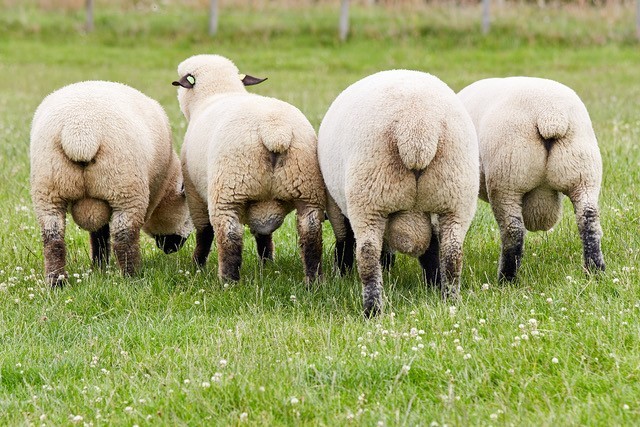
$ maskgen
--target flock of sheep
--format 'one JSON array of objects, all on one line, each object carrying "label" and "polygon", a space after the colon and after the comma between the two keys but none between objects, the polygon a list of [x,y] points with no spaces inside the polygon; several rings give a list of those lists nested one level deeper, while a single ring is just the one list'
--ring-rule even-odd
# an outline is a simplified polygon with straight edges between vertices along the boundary
[{"label": "flock of sheep", "polygon": [[108,263],[111,247],[123,274],[132,275],[140,268],[139,230],[146,231],[167,254],[178,250],[195,227],[194,263],[204,266],[215,236],[218,254],[218,274],[221,281],[237,281],[240,277],[244,224],[255,237],[260,260],[270,260],[274,254],[272,235],[292,209],[297,211],[297,226],[306,282],[312,283],[321,277],[322,223],[327,216],[336,236],[335,259],[339,273],[347,272],[355,258],[363,289],[364,314],[369,318],[382,310],[382,269],[392,265],[395,251],[418,257],[427,282],[440,287],[444,298],[456,298],[459,292],[463,241],[475,213],[478,195],[490,203],[500,229],[502,243],[498,275],[501,280],[515,280],[523,252],[525,230],[549,230],[561,216],[563,193],[573,202],[587,270],[604,270],[598,209],[602,164],[597,142],[587,110],[574,91],[554,81],[524,77],[480,80],[456,94],[438,78],[419,71],[397,70],[379,72],[350,85],[331,104],[317,133],[299,109],[281,100],[248,93],[244,87],[265,80],[241,74],[232,61],[217,55],[196,55],[178,65],[177,91],[180,108],[188,122],[180,159],[173,150],[169,121],[161,105],[133,88],[114,82],[90,81],[72,84],[47,95],[34,114],[31,133],[31,193],[43,240],[46,281],[54,287],[65,282],[65,216],[69,209],[76,223],[90,233],[92,261],[100,267]]}]

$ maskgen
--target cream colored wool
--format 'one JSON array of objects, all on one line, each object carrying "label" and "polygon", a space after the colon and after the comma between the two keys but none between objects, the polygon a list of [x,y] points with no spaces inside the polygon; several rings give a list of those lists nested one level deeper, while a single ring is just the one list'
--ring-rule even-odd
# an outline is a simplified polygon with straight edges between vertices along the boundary
[{"label": "cream colored wool", "polygon": [[109,260],[109,234],[113,237],[114,252],[124,273],[131,274],[138,269],[140,262],[138,239],[140,228],[158,238],[179,234],[181,241],[188,236],[191,226],[185,198],[181,190],[182,180],[179,160],[172,148],[171,132],[166,114],[158,103],[135,89],[122,84],[102,81],[87,81],[69,85],[57,90],[46,97],[35,112],[32,124],[30,153],[31,163],[31,192],[36,214],[42,230],[45,248],[45,268],[48,282],[59,286],[66,275],[64,239],[66,211],[70,209],[75,222],[82,228],[92,233],[92,255],[94,262],[100,263]]},{"label": "cream colored wool", "polygon": [[480,150],[480,198],[490,202],[501,231],[502,247],[499,268],[499,278],[514,280],[522,257],[525,231],[548,230],[558,222],[562,212],[561,196],[566,194],[573,203],[584,249],[585,264],[586,268],[603,270],[605,266],[600,247],[602,234],[597,207],[602,175],[602,161],[589,115],[583,103],[573,90],[555,81],[528,77],[511,77],[479,80],[460,91],[459,96],[471,116],[477,130]]},{"label": "cream colored wool", "polygon": [[[365,315],[373,315],[382,309],[382,279],[380,259],[383,246],[419,257],[430,281],[438,282],[439,270],[443,272],[442,294],[450,298],[458,294],[462,262],[462,242],[475,212],[478,187],[478,156],[476,136],[471,120],[453,91],[439,79],[427,73],[405,70],[392,70],[377,73],[352,84],[335,99],[325,116],[319,130],[318,157],[329,196],[327,212],[335,232],[339,250],[350,251],[343,248],[350,225],[355,236],[358,271],[363,284]],[[437,215],[440,228],[439,241],[431,238],[431,214]],[[337,253],[339,263],[344,255]]]},{"label": "cream colored wool", "polygon": [[[286,215],[293,209],[297,210],[299,240],[304,261],[306,281],[311,282],[320,274],[322,240],[321,229],[325,205],[325,191],[317,160],[317,139],[314,129],[304,115],[294,106],[280,100],[248,93],[236,66],[229,59],[216,55],[197,55],[187,59],[178,66],[178,73],[184,86],[178,88],[179,106],[189,122],[182,149],[182,159],[188,201],[193,221],[197,231],[194,259],[200,265],[205,264],[215,231],[218,248],[218,271],[221,280],[239,280],[242,246],[242,224],[247,224],[256,238],[259,254],[263,260],[273,258],[273,246],[271,235],[282,223]],[[187,76],[194,82],[192,86],[187,81]]]}]

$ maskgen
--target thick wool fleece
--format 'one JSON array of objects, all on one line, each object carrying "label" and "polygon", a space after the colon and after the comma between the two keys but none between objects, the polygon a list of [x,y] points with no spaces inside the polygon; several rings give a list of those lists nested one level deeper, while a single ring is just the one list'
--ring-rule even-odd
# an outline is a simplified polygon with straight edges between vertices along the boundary
[{"label": "thick wool fleece", "polygon": [[479,80],[460,91],[459,96],[471,116],[477,130],[480,150],[480,198],[490,202],[501,231],[502,247],[499,269],[499,278],[514,280],[522,257],[525,231],[548,230],[559,220],[562,212],[561,195],[566,194],[573,203],[583,244],[586,268],[603,270],[605,266],[600,247],[602,233],[599,221],[598,204],[602,173],[602,161],[589,115],[583,103],[573,90],[555,81],[528,77],[511,77]]},{"label": "thick wool fleece", "polygon": [[[376,73],[347,87],[334,101],[323,119],[319,132],[318,153],[321,169],[329,195],[328,214],[335,231],[339,250],[350,250],[343,247],[351,226],[355,235],[358,270],[364,286],[364,304],[367,315],[375,314],[382,306],[381,292],[382,282],[380,259],[383,246],[420,257],[430,279],[437,282],[439,269],[444,273],[443,293],[448,296],[457,295],[462,261],[462,242],[475,212],[478,186],[478,156],[476,136],[471,120],[453,91],[439,79],[427,73],[405,70],[393,70]],[[440,227],[440,253],[438,257],[437,239],[431,239],[431,214],[437,214]]]},{"label": "thick wool fleece", "polygon": [[182,150],[182,158],[188,202],[195,227],[198,231],[194,259],[199,265],[206,262],[215,230],[218,247],[219,275],[222,280],[238,280],[241,262],[242,242],[242,224],[247,224],[256,238],[259,254],[264,259],[273,258],[273,245],[271,235],[282,223],[286,214],[293,209],[297,209],[299,240],[304,261],[306,278],[310,283],[320,274],[322,241],[321,228],[325,205],[325,191],[317,160],[317,139],[314,129],[304,115],[296,107],[277,99],[247,93],[237,67],[230,60],[217,55],[196,55],[179,64],[178,73],[186,82],[186,75],[194,82],[191,87],[178,87],[178,98],[181,109],[189,122]]},{"label": "thick wool fleece", "polygon": [[65,215],[69,208],[76,223],[92,235],[92,257],[97,264],[107,262],[109,253],[109,235],[113,237],[114,252],[124,273],[131,274],[139,267],[140,259],[138,237],[141,228],[157,238],[163,237],[183,242],[191,228],[185,197],[181,193],[182,179],[179,159],[172,149],[171,132],[166,114],[158,103],[135,89],[119,83],[99,81],[86,81],[64,87],[48,95],[36,110],[32,123],[30,152],[31,162],[31,192],[36,213],[42,230],[45,249],[45,270],[50,284],[58,285],[64,277],[65,252],[64,245]]}]

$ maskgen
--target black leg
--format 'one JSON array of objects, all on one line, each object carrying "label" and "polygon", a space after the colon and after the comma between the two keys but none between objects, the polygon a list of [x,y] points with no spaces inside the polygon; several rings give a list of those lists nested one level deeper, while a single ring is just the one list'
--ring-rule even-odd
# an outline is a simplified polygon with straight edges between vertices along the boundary
[{"label": "black leg", "polygon": [[108,265],[110,254],[110,229],[108,223],[98,230],[90,233],[90,237],[91,255],[93,264],[101,269]]},{"label": "black leg", "polygon": [[440,287],[441,282],[439,244],[439,239],[435,232],[433,232],[431,238],[429,245],[424,254],[419,257],[419,261],[423,269],[423,274],[428,285]]},{"label": "black leg", "polygon": [[272,238],[272,234],[255,234],[255,238],[256,242],[258,255],[263,263],[268,260],[272,261],[274,258],[274,246]]},{"label": "black leg", "polygon": [[337,241],[335,252],[336,262],[339,268],[340,273],[343,275],[353,267],[355,254],[356,243],[354,233],[349,221],[346,217],[343,216],[345,229],[345,239],[341,241]]},{"label": "black leg", "polygon": [[196,231],[196,246],[194,251],[193,258],[197,266],[201,267],[205,265],[210,251],[214,236],[214,232],[213,227],[209,224],[202,229]]}]

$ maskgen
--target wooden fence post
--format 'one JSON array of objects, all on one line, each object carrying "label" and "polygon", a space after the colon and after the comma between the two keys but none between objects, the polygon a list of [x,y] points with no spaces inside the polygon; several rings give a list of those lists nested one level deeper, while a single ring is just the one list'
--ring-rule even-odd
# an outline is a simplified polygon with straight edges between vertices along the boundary
[{"label": "wooden fence post", "polygon": [[637,0],[636,21],[636,35],[638,40],[640,41],[640,0]]},{"label": "wooden fence post", "polygon": [[218,28],[218,0],[210,0],[209,26],[209,35],[213,36],[217,34]]},{"label": "wooden fence post", "polygon": [[349,31],[349,0],[341,0],[341,7],[339,23],[339,37],[341,41],[346,41]]},{"label": "wooden fence post", "polygon": [[94,4],[93,0],[86,0],[85,4],[86,6],[86,13],[85,30],[88,32],[92,32],[94,28],[94,17],[93,19]]},{"label": "wooden fence post", "polygon": [[487,34],[489,32],[490,28],[490,0],[483,0],[482,5],[482,30],[483,34]]}]

